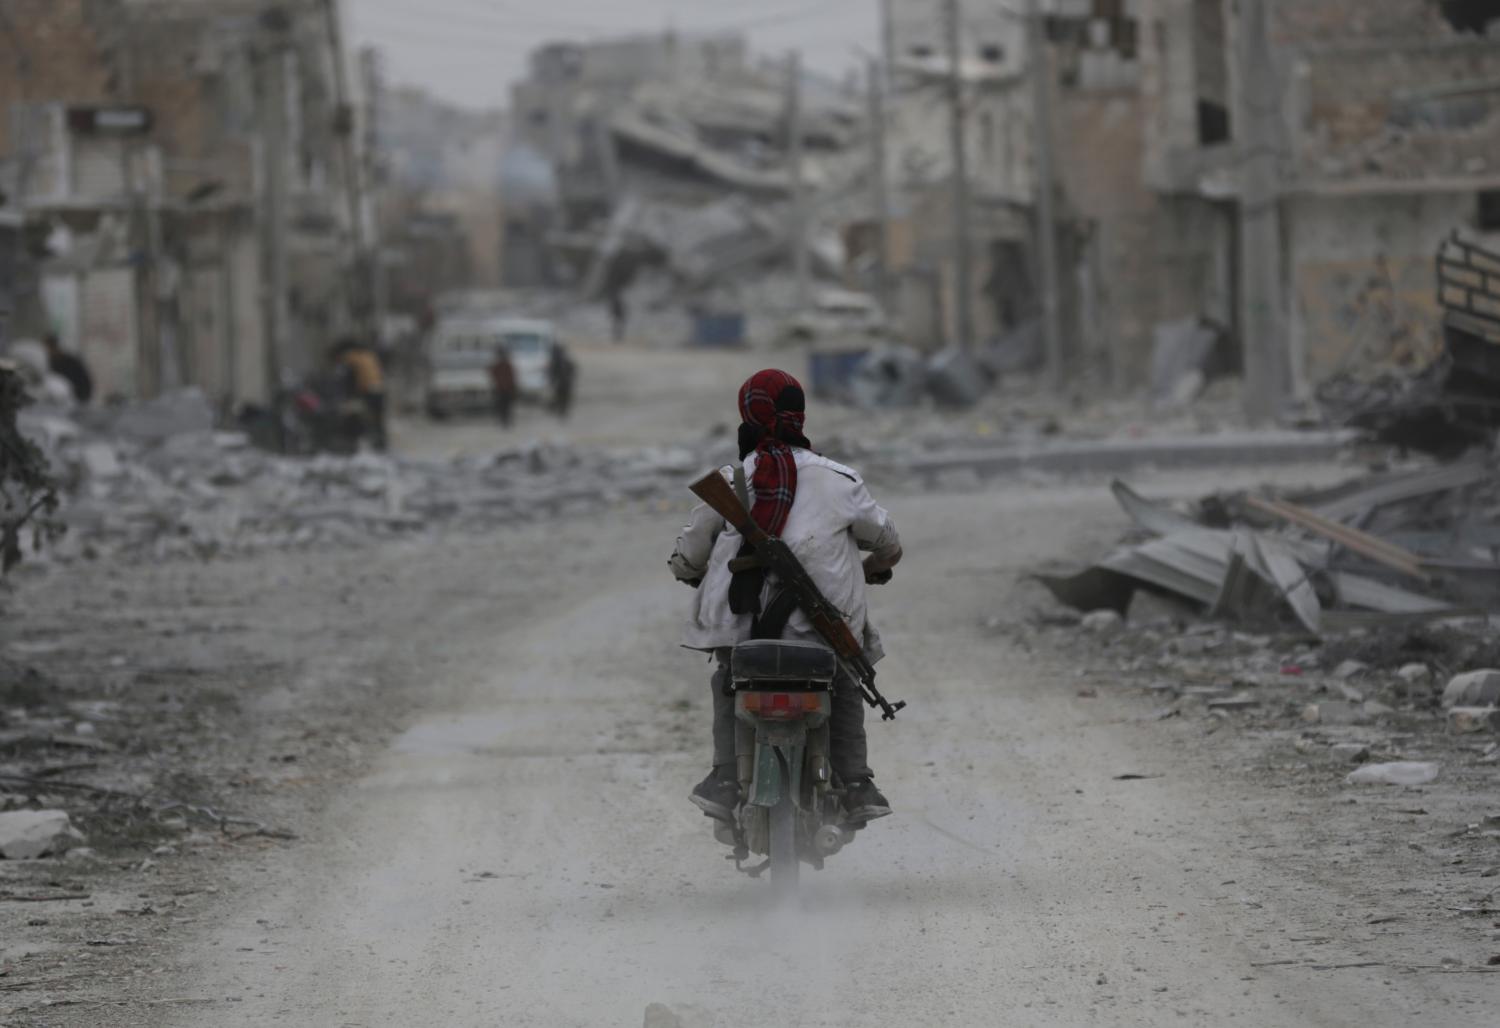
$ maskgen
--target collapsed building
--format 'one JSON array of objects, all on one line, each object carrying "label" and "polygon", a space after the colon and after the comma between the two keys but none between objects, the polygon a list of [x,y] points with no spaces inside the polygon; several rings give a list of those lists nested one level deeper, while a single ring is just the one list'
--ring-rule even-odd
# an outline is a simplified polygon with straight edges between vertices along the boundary
[{"label": "collapsed building", "polygon": [[[834,282],[845,272],[835,201],[858,184],[863,105],[830,83],[780,66],[753,64],[741,36],[680,37],[671,33],[588,44],[554,43],[533,53],[530,76],[513,89],[514,130],[506,177],[525,201],[506,205],[506,283],[512,286],[572,284],[588,298],[603,299],[637,289],[642,305],[671,305],[699,308],[765,308],[765,293],[748,305],[739,293],[762,286],[768,273],[789,272],[797,247],[805,247],[812,274]],[[789,289],[773,290],[771,306],[794,307]]]}]

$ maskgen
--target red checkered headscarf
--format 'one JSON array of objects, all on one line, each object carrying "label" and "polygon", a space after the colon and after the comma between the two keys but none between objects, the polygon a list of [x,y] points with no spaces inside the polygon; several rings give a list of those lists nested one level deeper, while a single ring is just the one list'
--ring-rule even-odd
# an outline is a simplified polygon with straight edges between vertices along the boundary
[{"label": "red checkered headscarf", "polygon": [[758,372],[745,382],[739,393],[739,408],[743,423],[740,430],[742,457],[753,450],[758,456],[751,484],[755,493],[751,513],[758,525],[771,536],[779,536],[783,530],[795,499],[797,484],[797,469],[793,447],[811,449],[811,444],[802,433],[805,420],[805,394],[799,382],[786,372],[770,369]]}]

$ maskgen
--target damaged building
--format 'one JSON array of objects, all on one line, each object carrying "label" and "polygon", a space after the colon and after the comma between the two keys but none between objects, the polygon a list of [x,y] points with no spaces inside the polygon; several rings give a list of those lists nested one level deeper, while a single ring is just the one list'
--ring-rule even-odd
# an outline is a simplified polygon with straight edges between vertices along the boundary
[{"label": "damaged building", "polygon": [[1209,0],[1144,0],[1141,7],[1146,180],[1157,199],[1156,217],[1173,252],[1159,256],[1155,319],[1204,314],[1234,326],[1243,341],[1251,400],[1269,414],[1283,396],[1306,395],[1323,379],[1352,367],[1390,362],[1412,366],[1430,358],[1438,346],[1440,321],[1434,256],[1455,228],[1481,236],[1500,227],[1495,212],[1500,173],[1500,43],[1480,5],[1412,0],[1325,0],[1238,5]]},{"label": "damaged building", "polygon": [[799,298],[787,282],[767,283],[767,276],[789,275],[803,248],[812,278],[837,283],[844,273],[839,200],[859,188],[863,113],[859,99],[809,73],[793,72],[781,62],[753,63],[741,36],[680,37],[671,33],[590,44],[552,44],[533,53],[530,77],[513,88],[514,143],[506,155],[508,188],[526,196],[525,204],[506,204],[507,284],[567,283],[594,299],[636,291],[639,303],[700,309],[791,313]]},{"label": "damaged building", "polygon": [[38,297],[12,335],[35,337],[52,330],[95,369],[102,396],[147,397],[181,384],[197,385],[227,406],[267,400],[276,379],[308,370],[331,335],[350,327],[362,302],[357,243],[366,218],[353,191],[362,172],[353,146],[354,112],[344,89],[337,18],[324,5],[216,0],[190,5],[153,0],[27,0],[12,7],[8,43],[29,57],[0,79],[0,176],[9,206],[40,235]]},{"label": "damaged building", "polygon": [[[1458,228],[1481,240],[1496,230],[1500,43],[1486,5],[1409,0],[1237,3],[1226,0],[1057,0],[1039,5],[1051,131],[1038,131],[1037,76],[1022,11],[993,4],[964,4],[958,62],[967,146],[975,336],[982,343],[1037,315],[1038,225],[1034,179],[1041,145],[1050,148],[1062,348],[1070,382],[1108,381],[1134,390],[1156,385],[1174,325],[1220,326],[1243,352],[1249,398],[1264,416],[1350,366],[1383,362],[1418,365],[1439,347],[1440,319],[1434,258],[1442,241]],[[952,70],[941,3],[894,5],[889,27],[888,174],[893,198],[889,261],[898,280],[902,331],[918,345],[955,337],[950,111]]]}]

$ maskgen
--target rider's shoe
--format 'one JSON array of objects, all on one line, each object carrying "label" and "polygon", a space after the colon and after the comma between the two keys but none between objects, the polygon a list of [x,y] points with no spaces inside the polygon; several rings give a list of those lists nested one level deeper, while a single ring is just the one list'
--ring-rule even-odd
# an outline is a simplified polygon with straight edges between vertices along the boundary
[{"label": "rider's shoe", "polygon": [[740,788],[732,769],[721,770],[716,768],[692,790],[689,800],[711,817],[732,824],[735,809],[739,802]]},{"label": "rider's shoe", "polygon": [[888,801],[869,778],[853,781],[847,788],[845,796],[845,806],[849,820],[860,824],[890,815],[892,811]]}]

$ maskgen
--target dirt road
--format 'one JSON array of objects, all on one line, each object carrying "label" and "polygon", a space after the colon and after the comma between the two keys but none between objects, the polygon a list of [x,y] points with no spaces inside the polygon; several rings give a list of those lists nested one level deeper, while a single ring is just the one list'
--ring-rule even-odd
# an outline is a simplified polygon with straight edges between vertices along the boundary
[{"label": "dirt road", "polygon": [[[43,904],[0,903],[0,1026],[24,1028],[303,1026],[637,1026],[660,1003],[686,1027],[1034,1025],[1491,1026],[1484,865],[1460,868],[1444,837],[1488,807],[1466,794],[1348,794],[1333,769],[1318,789],[1291,789],[1246,727],[1154,718],[1152,698],[1111,684],[1097,652],[985,627],[990,621],[1024,622],[1041,601],[1021,577],[1041,560],[1090,554],[1119,531],[1119,513],[1103,484],[972,483],[970,492],[910,491],[885,497],[903,530],[909,560],[872,602],[891,656],[881,669],[887,692],[912,703],[896,725],[871,724],[875,767],[897,810],[805,882],[801,912],[768,911],[764,885],[737,875],[685,794],[707,763],[708,665],[674,645],[689,594],[665,575],[665,556],[687,504],[512,527],[474,538],[435,535],[378,548],[124,568],[87,566],[38,584],[17,625],[82,680],[98,679],[119,702],[187,704],[204,731],[180,743],[112,730],[162,768],[196,770],[173,789],[222,796],[229,809],[296,833],[265,838],[179,829],[164,854],[128,843],[108,860],[19,868],[12,888],[92,895]],[[685,379],[651,354],[584,353],[583,406],[564,432],[578,445],[668,444],[719,419],[745,359],[706,359]],[[403,449],[439,455],[495,447],[495,427],[481,423],[397,427]],[[1133,478],[1148,495],[1185,497],[1271,478],[1273,472]]]},{"label": "dirt road", "polygon": [[[1325,1025],[1489,1025],[1482,976],[1394,973],[1387,958],[1423,963],[1412,942],[1327,930],[1355,917],[1337,883],[1282,869],[1264,827],[1294,812],[1211,771],[1202,753],[1163,750],[1164,735],[1126,698],[1075,699],[1074,668],[1049,664],[985,635],[982,617],[1007,609],[1016,573],[1043,552],[1066,552],[1096,533],[1107,508],[1093,487],[899,499],[892,504],[908,539],[909,564],[875,604],[891,653],[883,678],[912,705],[898,724],[873,726],[877,770],[899,811],[807,881],[800,914],[768,912],[762,886],[736,875],[684,794],[705,764],[706,667],[670,643],[686,596],[661,573],[671,516],[506,535],[463,570],[450,566],[446,611],[425,595],[409,597],[423,618],[453,621],[445,651],[416,655],[432,677],[409,685],[425,707],[363,779],[327,805],[307,840],[245,868],[227,908],[189,942],[152,1015],[176,1026],[640,1025],[648,1003],[666,1004],[689,1025]],[[567,554],[554,568],[543,555],[551,543]],[[1117,782],[1123,772],[1163,776]]]}]

